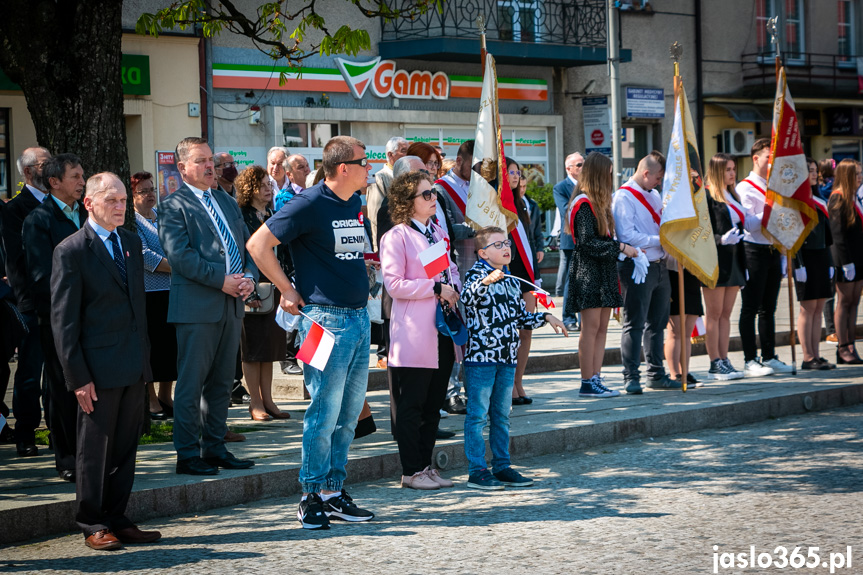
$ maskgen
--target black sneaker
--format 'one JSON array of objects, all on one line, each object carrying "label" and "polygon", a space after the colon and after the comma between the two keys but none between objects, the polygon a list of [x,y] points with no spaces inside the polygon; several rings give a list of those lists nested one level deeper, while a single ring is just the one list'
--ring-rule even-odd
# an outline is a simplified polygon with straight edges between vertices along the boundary
[{"label": "black sneaker", "polygon": [[368,521],[374,518],[374,514],[370,511],[358,508],[345,490],[343,489],[339,495],[331,498],[323,502],[323,508],[327,517],[333,517],[347,521],[356,522]]},{"label": "black sneaker", "polygon": [[526,478],[510,467],[494,473],[495,478],[505,486],[514,487],[526,487],[534,484],[533,480]]},{"label": "black sneaker", "polygon": [[300,502],[297,514],[297,517],[304,529],[329,529],[329,520],[327,515],[324,511],[324,504],[318,494],[312,493]]}]

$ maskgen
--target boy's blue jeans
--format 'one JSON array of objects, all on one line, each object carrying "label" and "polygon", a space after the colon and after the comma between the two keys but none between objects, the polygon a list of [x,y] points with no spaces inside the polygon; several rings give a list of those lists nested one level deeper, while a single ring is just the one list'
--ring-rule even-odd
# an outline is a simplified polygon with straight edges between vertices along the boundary
[{"label": "boy's blue jeans", "polygon": [[[355,309],[308,305],[302,309],[306,314],[335,335],[335,342],[324,372],[307,365],[304,369],[304,381],[312,398],[303,420],[302,462],[299,478],[304,493],[318,493],[322,490],[341,491],[346,475],[345,468],[358,419],[363,406],[368,382],[368,352],[370,345],[370,325],[366,308]],[[298,346],[304,341],[312,324],[307,318],[301,318],[298,331]]]},{"label": "boy's blue jeans", "polygon": [[492,453],[492,471],[497,472],[510,467],[509,442],[509,416],[512,404],[512,392],[516,368],[515,364],[496,364],[492,365],[465,365],[465,381],[468,401],[465,423],[465,451],[469,464],[469,473],[473,475],[486,468],[485,451],[485,443],[483,437],[483,428],[490,419],[489,441]]}]

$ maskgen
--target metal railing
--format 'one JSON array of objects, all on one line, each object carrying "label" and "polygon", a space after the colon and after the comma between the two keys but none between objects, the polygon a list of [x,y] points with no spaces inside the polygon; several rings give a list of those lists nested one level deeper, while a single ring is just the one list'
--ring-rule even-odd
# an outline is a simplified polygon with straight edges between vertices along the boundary
[{"label": "metal railing", "polygon": [[[846,55],[800,52],[783,56],[789,86],[808,93],[822,94],[829,89],[833,95],[856,95],[858,86],[857,82],[856,55]],[[771,93],[775,90],[775,54],[751,53],[742,55],[742,69],[744,85],[749,88],[759,88]]]},{"label": "metal railing", "polygon": [[[602,0],[447,0],[442,3],[442,11],[432,10],[411,20],[400,19],[383,23],[382,41],[426,39],[443,37],[466,38],[479,38],[476,17],[482,14],[486,24],[486,36],[488,40],[573,45],[589,47],[604,47],[606,43],[606,2]],[[410,5],[407,0],[395,0],[395,8]]]}]

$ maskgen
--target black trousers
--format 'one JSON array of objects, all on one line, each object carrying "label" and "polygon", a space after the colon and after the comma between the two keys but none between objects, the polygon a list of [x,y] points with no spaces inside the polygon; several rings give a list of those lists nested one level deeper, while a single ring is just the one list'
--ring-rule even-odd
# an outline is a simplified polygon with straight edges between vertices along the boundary
[{"label": "black trousers", "polygon": [[749,276],[745,288],[741,290],[741,309],[739,321],[739,328],[745,361],[750,361],[758,357],[755,328],[755,322],[757,316],[762,355],[764,361],[775,358],[775,313],[782,280],[781,254],[771,246],[746,242],[744,244],[747,269]]},{"label": "black trousers", "polygon": [[42,418],[41,397],[41,383],[43,360],[40,331],[36,314],[27,313],[23,315],[30,331],[18,345],[18,363],[13,385],[13,391],[12,410],[16,418],[15,431],[17,443],[35,444],[35,429],[39,427]]},{"label": "black trousers", "polygon": [[430,465],[440,418],[440,410],[443,404],[450,375],[454,361],[454,347],[451,338],[438,335],[438,368],[389,367],[393,394],[396,395],[396,419],[398,424],[394,433],[399,449],[399,453],[404,475],[408,477]]},{"label": "black trousers", "polygon": [[77,419],[78,402],[73,392],[68,391],[60,362],[57,355],[50,323],[46,323],[47,319],[42,318],[40,322],[41,345],[44,356],[44,366],[47,383],[50,408],[47,412],[47,424],[51,434],[51,443],[55,456],[55,466],[58,471],[77,469],[75,461],[76,453]]},{"label": "black trousers", "polygon": [[137,443],[143,421],[144,383],[142,378],[138,383],[126,387],[108,388],[96,387],[98,401],[94,403],[94,411],[87,415],[79,407],[77,411],[77,439],[76,496],[77,506],[76,521],[86,537],[102,529],[116,530],[134,525],[124,514],[131,492],[134,478]]}]

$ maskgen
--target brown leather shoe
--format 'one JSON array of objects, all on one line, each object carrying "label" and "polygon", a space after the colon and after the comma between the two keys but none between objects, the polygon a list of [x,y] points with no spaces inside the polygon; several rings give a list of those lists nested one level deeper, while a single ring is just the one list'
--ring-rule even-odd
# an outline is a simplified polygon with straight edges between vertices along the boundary
[{"label": "brown leather shoe", "polygon": [[95,550],[114,550],[123,548],[121,542],[108,530],[100,530],[85,538],[85,545]]},{"label": "brown leather shoe", "polygon": [[246,441],[246,437],[242,434],[236,433],[228,429],[225,435],[224,440],[226,442],[241,442]]},{"label": "brown leather shoe", "polygon": [[151,543],[161,539],[161,533],[158,531],[142,531],[137,526],[133,525],[122,529],[115,530],[114,534],[119,541],[126,544],[132,544]]}]

